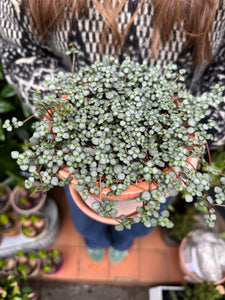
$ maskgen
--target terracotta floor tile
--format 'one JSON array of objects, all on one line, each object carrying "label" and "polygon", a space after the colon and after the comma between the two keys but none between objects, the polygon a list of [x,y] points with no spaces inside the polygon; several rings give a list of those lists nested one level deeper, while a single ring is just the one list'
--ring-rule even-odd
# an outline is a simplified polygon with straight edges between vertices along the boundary
[{"label": "terracotta floor tile", "polygon": [[84,246],[84,242],[82,237],[77,232],[73,224],[71,217],[67,217],[65,216],[61,221],[61,228],[60,233],[55,243],[56,245],[60,245],[77,246]]},{"label": "terracotta floor tile", "polygon": [[140,249],[139,256],[139,264],[140,280],[141,282],[154,283],[165,283],[169,281],[169,271],[167,258],[166,251],[162,250],[160,250],[156,251],[152,249],[146,250]]},{"label": "terracotta floor tile", "polygon": [[162,232],[160,227],[156,227],[152,232],[145,236],[140,238],[139,244],[141,249],[161,249],[165,250],[169,247],[163,242],[162,236]]},{"label": "terracotta floor tile", "polygon": [[109,279],[110,279],[117,282],[126,282],[139,281],[138,264],[139,266],[138,255],[138,250],[133,247],[129,250],[128,254],[121,263],[117,264],[110,264],[109,269]]},{"label": "terracotta floor tile", "polygon": [[57,246],[59,250],[63,253],[64,261],[62,268],[59,272],[50,276],[44,275],[42,276],[50,279],[65,280],[73,280],[77,279],[77,275],[78,269],[77,271],[78,263],[79,259],[80,249],[79,247],[58,246]]},{"label": "terracotta floor tile", "polygon": [[78,278],[79,280],[98,281],[107,281],[109,277],[109,264],[106,254],[102,262],[97,263],[92,261],[89,257],[86,251],[85,247],[81,247],[81,251],[79,260],[78,271]]},{"label": "terracotta floor tile", "polygon": [[170,282],[177,283],[181,283],[184,279],[184,275],[180,267],[179,262],[179,254],[178,247],[171,247],[168,252],[168,265],[170,273]]},{"label": "terracotta floor tile", "polygon": [[136,238],[136,240],[135,238],[132,246],[131,249],[137,249],[138,250],[139,249],[140,239],[141,238]]}]

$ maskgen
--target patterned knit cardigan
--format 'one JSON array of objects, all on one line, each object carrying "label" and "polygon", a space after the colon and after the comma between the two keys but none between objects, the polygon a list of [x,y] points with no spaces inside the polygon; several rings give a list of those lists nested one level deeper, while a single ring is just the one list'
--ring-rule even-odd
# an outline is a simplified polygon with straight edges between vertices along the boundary
[{"label": "patterned knit cardigan", "polygon": [[[71,71],[71,57],[66,54],[70,42],[73,42],[78,51],[76,58],[76,68],[90,64],[96,60],[100,60],[104,57],[99,52],[100,39],[105,24],[98,12],[93,6],[90,0],[88,17],[74,20],[71,27],[69,15],[62,25],[53,32],[48,40],[43,42],[32,27],[30,19],[24,12],[17,0],[0,0],[0,55],[3,69],[6,79],[16,90],[21,99],[34,111],[35,106],[32,100],[32,94],[35,89],[45,93],[46,91],[43,84],[46,73],[54,76],[60,70]],[[191,50],[182,50],[182,45],[185,40],[185,36],[179,28],[175,26],[173,30],[171,40],[165,46],[160,46],[157,57],[153,58],[150,51],[152,32],[152,6],[149,0],[139,12],[130,28],[122,48],[122,54],[118,57],[122,60],[129,55],[133,60],[141,62],[145,60],[150,65],[156,65],[177,64],[179,68],[187,69],[185,80],[186,87],[194,94],[198,94],[211,90],[216,84],[225,85],[225,0],[218,9],[214,24],[212,59],[210,63],[205,63],[199,67],[193,66]],[[225,101],[218,106],[212,106],[210,118],[216,120],[219,128],[213,131],[214,141],[211,145],[211,149],[225,144]],[[123,31],[141,0],[128,0],[118,16],[119,31]],[[109,30],[104,55],[115,55],[115,51],[112,45],[112,34]]]}]

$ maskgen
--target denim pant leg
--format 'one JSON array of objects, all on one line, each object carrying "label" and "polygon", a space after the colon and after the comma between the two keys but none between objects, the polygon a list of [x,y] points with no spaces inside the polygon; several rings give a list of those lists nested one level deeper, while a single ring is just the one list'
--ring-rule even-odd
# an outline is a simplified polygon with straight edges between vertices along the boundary
[{"label": "denim pant leg", "polygon": [[[131,229],[125,229],[122,231],[117,231],[115,230],[115,226],[110,226],[109,230],[110,232],[111,244],[113,248],[123,251],[124,250],[128,250],[132,245],[135,238],[138,237],[144,236],[151,232],[155,227],[152,227],[148,228],[142,223],[136,223],[138,224],[133,224],[131,225]],[[168,206],[171,202],[173,198],[172,197],[168,197],[165,204],[162,206]],[[159,212],[163,211],[163,208],[159,210]]]},{"label": "denim pant leg", "polygon": [[89,217],[80,210],[75,203],[70,193],[69,188],[67,185],[64,189],[67,198],[71,213],[73,222],[76,229],[79,233],[84,239],[87,247],[88,247],[92,249],[97,249],[109,247],[111,243],[110,238],[109,240],[108,229],[109,225],[102,223],[96,221]]}]

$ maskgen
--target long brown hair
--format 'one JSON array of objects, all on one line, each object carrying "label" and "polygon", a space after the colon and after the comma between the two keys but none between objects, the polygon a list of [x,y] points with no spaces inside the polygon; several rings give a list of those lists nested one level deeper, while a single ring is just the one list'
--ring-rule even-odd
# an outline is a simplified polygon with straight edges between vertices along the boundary
[{"label": "long brown hair", "polygon": [[[199,64],[206,60],[209,60],[211,55],[211,45],[213,34],[213,24],[215,17],[217,6],[217,0],[140,0],[140,4],[126,27],[122,33],[120,33],[116,19],[120,11],[128,0],[116,0],[116,7],[112,7],[112,0],[103,0],[104,5],[101,4],[99,0],[92,0],[93,3],[105,22],[105,26],[101,38],[101,51],[103,51],[108,30],[112,31],[114,38],[115,45],[120,48],[135,17],[147,1],[152,1],[154,11],[152,44],[151,46],[153,55],[156,55],[158,46],[160,42],[164,44],[169,41],[174,24],[177,23],[183,30],[187,38],[182,49],[193,48],[193,59],[196,64]],[[65,12],[69,12],[76,17],[84,17],[88,12],[87,0],[21,0],[24,7],[29,9],[29,13],[32,18],[34,26],[42,38],[46,39],[51,32],[55,27],[63,22],[65,16]]]}]

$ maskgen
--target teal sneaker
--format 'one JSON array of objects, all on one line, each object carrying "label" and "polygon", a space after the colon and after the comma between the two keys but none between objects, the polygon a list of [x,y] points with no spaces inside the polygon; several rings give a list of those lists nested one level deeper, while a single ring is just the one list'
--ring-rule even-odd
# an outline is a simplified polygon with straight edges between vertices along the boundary
[{"label": "teal sneaker", "polygon": [[105,254],[105,250],[104,248],[100,249],[96,249],[86,248],[88,254],[92,261],[93,260],[95,262],[101,262],[103,259]]},{"label": "teal sneaker", "polygon": [[123,251],[117,250],[112,247],[110,247],[109,250],[108,254],[110,262],[115,264],[118,263],[119,263],[127,256],[128,252],[129,251]]}]

